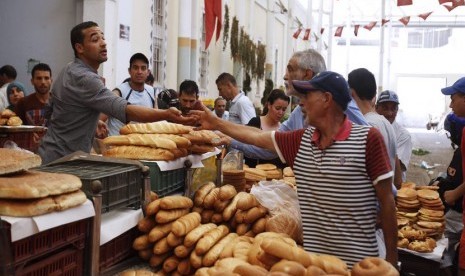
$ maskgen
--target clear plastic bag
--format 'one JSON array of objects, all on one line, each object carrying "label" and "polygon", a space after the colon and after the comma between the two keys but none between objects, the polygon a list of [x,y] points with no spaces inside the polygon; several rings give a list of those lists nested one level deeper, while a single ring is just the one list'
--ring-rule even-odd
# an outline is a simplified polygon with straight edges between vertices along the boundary
[{"label": "clear plastic bag", "polygon": [[250,193],[254,195],[260,203],[262,205],[268,209],[271,215],[267,222],[266,230],[269,231],[287,234],[294,239],[297,243],[302,244],[302,224],[299,203],[297,193],[293,188],[281,181],[277,180],[273,180],[271,181],[261,181],[256,185],[253,186]]}]

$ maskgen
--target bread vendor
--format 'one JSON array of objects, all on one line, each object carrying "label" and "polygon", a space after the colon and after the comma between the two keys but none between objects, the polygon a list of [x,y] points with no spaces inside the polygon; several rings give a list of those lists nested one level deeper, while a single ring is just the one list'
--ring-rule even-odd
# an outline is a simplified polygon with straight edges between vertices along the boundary
[{"label": "bread vendor", "polygon": [[47,132],[43,139],[38,152],[45,164],[76,151],[90,152],[96,130],[105,130],[107,126],[98,120],[100,112],[116,118],[123,122],[135,121],[142,122],[149,122],[163,120],[180,123],[192,123],[195,118],[183,117],[178,109],[172,108],[165,110],[161,110],[128,104],[125,99],[117,96],[107,88],[97,71],[101,63],[107,61],[107,44],[103,33],[97,23],[89,21],[76,25],[71,31],[71,43],[75,56],[74,61],[66,65],[54,81],[50,103],[51,110]]},{"label": "bread vendor", "polygon": [[246,126],[234,125],[219,118],[210,112],[190,112],[198,116],[203,129],[217,129],[237,140],[271,150],[276,151],[281,160],[293,168],[296,177],[303,228],[304,249],[310,252],[335,255],[347,262],[349,266],[366,257],[379,255],[375,232],[378,200],[380,208],[379,214],[382,224],[386,249],[386,260],[397,267],[397,226],[394,197],[391,191],[392,171],[383,138],[378,130],[372,127],[352,124],[344,113],[351,98],[347,82],[342,76],[334,72],[327,71],[319,73],[311,80],[290,82],[300,98],[303,108],[306,112],[306,123],[314,127],[287,132],[268,132]]}]

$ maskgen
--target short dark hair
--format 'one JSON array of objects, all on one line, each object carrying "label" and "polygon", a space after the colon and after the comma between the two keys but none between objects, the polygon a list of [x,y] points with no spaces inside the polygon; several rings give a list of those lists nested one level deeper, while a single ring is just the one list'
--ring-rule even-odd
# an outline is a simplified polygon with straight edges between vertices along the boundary
[{"label": "short dark hair", "polygon": [[84,40],[83,30],[93,27],[98,27],[98,24],[92,21],[87,21],[79,24],[74,27],[73,28],[70,33],[71,44],[76,58],[77,56],[77,52],[75,46],[76,43],[82,44]]},{"label": "short dark hair", "polygon": [[0,68],[0,75],[4,75],[8,77],[10,79],[16,79],[17,75],[17,72],[15,68],[11,65],[5,65]]},{"label": "short dark hair", "polygon": [[216,80],[215,84],[216,82],[217,86],[219,83],[224,83],[228,82],[232,84],[233,86],[237,86],[237,84],[236,80],[234,76],[228,73],[224,72],[225,73],[220,74]]},{"label": "short dark hair", "polygon": [[52,72],[50,66],[48,64],[42,63],[37,63],[33,68],[31,72],[31,76],[34,77],[35,72],[38,71],[47,71],[51,74],[49,75],[52,76]]},{"label": "short dark hair", "polygon": [[[269,104],[273,104],[276,100],[281,99],[290,103],[290,97],[286,95],[284,91],[280,89],[273,89],[268,96],[266,100],[266,103]],[[265,105],[262,115],[266,115],[268,112],[268,105]]]},{"label": "short dark hair", "polygon": [[184,93],[187,94],[195,94],[197,97],[199,93],[199,89],[198,86],[195,81],[189,80],[184,80],[180,85],[179,92],[179,96]]},{"label": "short dark hair", "polygon": [[376,81],[374,75],[370,71],[365,68],[359,68],[350,72],[348,76],[348,83],[350,88],[355,90],[355,92],[360,99],[365,100],[371,100],[375,97],[377,92]]},{"label": "short dark hair", "polygon": [[227,100],[220,96],[221,97],[216,98],[214,102],[214,106],[216,106],[218,101],[222,101],[220,100],[227,102]]},{"label": "short dark hair", "polygon": [[137,60],[139,60],[143,62],[148,65],[149,65],[149,63],[148,59],[144,54],[140,53],[137,53],[135,54],[130,58],[129,65],[131,67],[133,63]]}]

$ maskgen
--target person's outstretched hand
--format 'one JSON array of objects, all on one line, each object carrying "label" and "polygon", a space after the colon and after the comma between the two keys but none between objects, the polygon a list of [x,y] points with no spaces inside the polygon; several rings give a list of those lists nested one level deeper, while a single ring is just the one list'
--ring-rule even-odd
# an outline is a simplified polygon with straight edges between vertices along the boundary
[{"label": "person's outstretched hand", "polygon": [[176,108],[174,107],[170,107],[170,108],[166,110],[167,117],[166,119],[171,122],[187,125],[191,125],[195,124],[198,119],[196,116],[182,116],[182,112]]},{"label": "person's outstretched hand", "polygon": [[199,130],[203,129],[212,130],[216,130],[217,126],[221,119],[217,117],[214,113],[210,111],[207,107],[203,106],[203,111],[195,110],[193,110],[189,111],[189,115],[194,116],[198,119],[197,125],[199,125],[200,126],[195,129]]}]

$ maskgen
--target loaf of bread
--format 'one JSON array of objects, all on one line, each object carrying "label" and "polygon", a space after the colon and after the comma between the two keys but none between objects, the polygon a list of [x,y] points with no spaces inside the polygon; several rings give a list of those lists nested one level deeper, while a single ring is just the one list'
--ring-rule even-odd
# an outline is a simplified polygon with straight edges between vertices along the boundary
[{"label": "loaf of bread", "polygon": [[268,273],[268,271],[262,267],[254,265],[248,264],[246,265],[242,265],[236,266],[233,272],[238,274],[241,276],[266,276]]},{"label": "loaf of bread", "polygon": [[201,213],[201,223],[205,224],[208,223],[212,222],[211,219],[214,214],[214,210],[210,209],[204,209]]},{"label": "loaf of bread", "polygon": [[189,152],[187,148],[178,148],[174,149],[170,149],[170,152],[173,153],[175,159],[177,159],[179,158],[188,156]]},{"label": "loaf of bread", "polygon": [[185,126],[180,124],[172,123],[164,121],[158,121],[160,122],[146,123],[138,123],[128,124],[124,126],[120,129],[120,134],[124,135],[133,133],[152,134],[180,134],[189,133],[192,129],[192,127]]},{"label": "loaf of bread", "polygon": [[230,233],[224,237],[211,248],[205,255],[202,260],[203,266],[204,266],[208,267],[213,265],[219,258],[220,254],[223,250],[226,245],[230,243],[237,237],[238,237],[237,233]]},{"label": "loaf of bread", "polygon": [[206,233],[213,229],[217,227],[214,223],[207,223],[209,224],[204,224],[200,225],[188,233],[185,238],[184,243],[185,247],[190,247],[196,244],[199,239],[203,237]]},{"label": "loaf of bread", "polygon": [[167,253],[171,248],[168,243],[167,241],[167,237],[165,237],[161,239],[154,244],[153,251],[154,254],[159,255]]},{"label": "loaf of bread", "polygon": [[351,276],[370,276],[379,275],[394,276],[398,276],[399,272],[388,262],[381,258],[377,257],[367,257],[354,265],[351,272]]},{"label": "loaf of bread", "polygon": [[228,221],[235,215],[237,208],[237,203],[241,198],[246,197],[247,197],[248,193],[244,192],[239,192],[233,199],[230,203],[223,211],[223,219],[224,221]]},{"label": "loaf of bread", "polygon": [[170,222],[175,220],[179,218],[188,213],[189,213],[189,209],[187,208],[183,209],[179,209],[163,210],[163,209],[157,212],[156,216],[155,214],[155,219],[157,223],[161,223],[161,224]]},{"label": "loaf of bread", "polygon": [[219,145],[221,141],[221,138],[214,132],[210,130],[199,130],[195,131],[191,131],[187,134],[183,134],[182,136],[190,140],[192,144],[204,144],[215,145]]},{"label": "loaf of bread", "polygon": [[203,154],[209,152],[214,152],[216,148],[214,146],[206,144],[192,144],[189,149],[193,154]]},{"label": "loaf of bread", "polygon": [[308,252],[298,247],[291,246],[288,244],[280,240],[268,239],[264,239],[260,246],[266,253],[279,258],[297,262],[301,263],[305,267],[311,266],[311,260]]},{"label": "loaf of bread", "polygon": [[137,225],[138,229],[143,233],[148,233],[157,225],[153,216],[149,216],[151,217],[145,217],[140,220],[139,221]]},{"label": "loaf of bread", "polygon": [[241,198],[237,203],[237,209],[244,210],[248,210],[259,205],[259,203],[258,201],[253,194],[248,194],[241,197]]},{"label": "loaf of bread", "polygon": [[11,117],[16,116],[16,113],[14,112],[10,109],[7,108],[5,109],[1,112],[1,118],[7,118],[7,119]]},{"label": "loaf of bread", "polygon": [[27,151],[11,149],[7,148],[0,148],[0,156],[2,157],[0,160],[0,175],[3,175],[11,173],[26,170],[35,167],[40,166],[42,161],[39,155],[31,153]]},{"label": "loaf of bread", "polygon": [[227,184],[225,185],[220,187],[218,198],[222,201],[225,201],[230,199],[234,197],[237,193],[235,187],[229,184]]},{"label": "loaf of bread", "polygon": [[148,248],[152,245],[149,240],[147,234],[143,234],[143,235],[137,237],[133,242],[133,248],[136,250],[143,250]]},{"label": "loaf of bread", "polygon": [[139,249],[138,254],[140,258],[147,261],[152,257],[153,253],[153,248],[146,248],[148,249],[140,250]]},{"label": "loaf of bread", "polygon": [[183,244],[179,245],[174,249],[174,254],[180,258],[185,258],[189,256],[189,255],[195,247],[193,246],[187,247]]},{"label": "loaf of bread", "polygon": [[180,260],[179,264],[177,268],[177,272],[178,272],[182,275],[193,275],[195,271],[191,264],[189,259],[187,258],[185,259]]},{"label": "loaf of bread", "polygon": [[190,260],[192,267],[196,268],[196,269],[201,267],[202,265],[202,255],[198,255],[195,250],[193,250],[190,255]]},{"label": "loaf of bread", "polygon": [[209,209],[213,208],[215,201],[218,200],[218,197],[220,189],[219,187],[216,187],[212,189],[206,196],[203,203],[204,207]]},{"label": "loaf of bread", "polygon": [[253,225],[251,230],[256,234],[258,234],[266,231],[266,227],[267,217],[263,217],[259,219],[253,224]]},{"label": "loaf of bread", "polygon": [[110,136],[104,139],[103,140],[103,144],[111,146],[131,145],[138,146],[146,146],[156,148],[160,148],[172,150],[173,149],[177,149],[176,143],[172,140],[168,138],[162,137],[152,134],[130,134],[126,135],[122,135]]},{"label": "loaf of bread", "polygon": [[183,236],[179,237],[177,236],[172,232],[171,232],[166,236],[168,245],[172,248],[178,247],[177,246],[182,244],[183,242],[184,237]]},{"label": "loaf of bread", "polygon": [[270,270],[270,272],[283,272],[287,274],[288,275],[305,275],[306,273],[306,268],[301,264],[294,261],[282,260],[272,266]]},{"label": "loaf of bread", "polygon": [[163,263],[165,259],[166,259],[173,254],[171,253],[173,252],[169,251],[168,252],[161,254],[156,254],[152,255],[149,261],[149,265],[152,267],[157,267]]},{"label": "loaf of bread", "polygon": [[210,192],[212,189],[216,187],[216,186],[213,182],[209,182],[203,185],[195,192],[194,201],[195,206],[202,206],[203,203],[205,198]]},{"label": "loaf of bread", "polygon": [[23,124],[22,119],[21,121],[20,117],[16,116],[13,116],[8,119],[7,124],[9,126],[19,126]]},{"label": "loaf of bread", "polygon": [[193,206],[193,202],[190,198],[183,196],[177,195],[173,195],[175,196],[167,196],[163,197],[160,201],[160,208],[163,209],[167,210],[172,209],[191,208]]},{"label": "loaf of bread", "polygon": [[204,255],[209,249],[215,245],[218,241],[229,233],[229,229],[224,225],[221,225],[211,230],[204,235],[197,243],[195,250],[196,254],[200,255]]},{"label": "loaf of bread", "polygon": [[119,275],[122,276],[157,276],[160,275],[151,271],[140,269],[135,269],[137,270],[131,269],[129,270],[124,271]]},{"label": "loaf of bread", "polygon": [[264,207],[260,205],[252,208],[248,210],[247,211],[244,217],[244,223],[250,224],[255,222],[256,220],[265,216],[268,212],[267,208]]},{"label": "loaf of bread", "polygon": [[191,212],[183,216],[175,221],[172,226],[172,230],[171,230],[173,234],[179,237],[185,236],[188,233],[200,225],[201,219],[200,214],[199,214],[195,212]]},{"label": "loaf of bread", "polygon": [[160,209],[160,203],[161,199],[157,199],[155,200],[150,202],[146,207],[146,215],[148,216],[155,215]]},{"label": "loaf of bread", "polygon": [[168,150],[164,149],[154,148],[142,146],[115,146],[103,152],[103,156],[118,158],[123,158],[137,160],[144,160],[163,161],[167,161],[174,160],[174,154]]},{"label": "loaf of bread", "polygon": [[53,196],[53,200],[55,201],[56,205],[56,209],[57,211],[61,211],[83,204],[87,199],[85,193],[80,190],[79,190],[72,192]]}]

